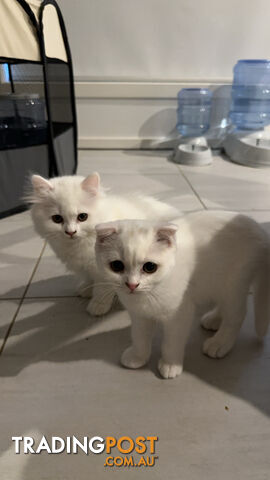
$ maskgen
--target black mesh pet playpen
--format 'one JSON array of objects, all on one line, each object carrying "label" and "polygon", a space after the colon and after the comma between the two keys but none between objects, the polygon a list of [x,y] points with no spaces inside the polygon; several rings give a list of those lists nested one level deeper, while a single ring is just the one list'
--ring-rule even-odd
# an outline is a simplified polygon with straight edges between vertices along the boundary
[{"label": "black mesh pet playpen", "polygon": [[36,173],[46,177],[75,173],[77,165],[77,131],[73,76],[71,56],[63,18],[55,0],[0,0],[0,217],[17,212],[26,208],[22,200],[29,174]]}]

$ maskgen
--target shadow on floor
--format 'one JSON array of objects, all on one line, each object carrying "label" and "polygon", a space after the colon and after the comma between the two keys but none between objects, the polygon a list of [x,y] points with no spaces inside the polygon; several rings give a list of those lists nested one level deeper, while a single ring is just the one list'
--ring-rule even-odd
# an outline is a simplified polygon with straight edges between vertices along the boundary
[{"label": "shadow on floor", "polygon": [[[22,370],[31,365],[40,362],[68,363],[70,362],[98,360],[114,365],[120,369],[120,355],[129,343],[130,336],[128,315],[125,311],[115,308],[112,313],[101,319],[92,319],[85,310],[88,299],[72,298],[31,299],[26,300],[11,332],[3,354],[0,360],[0,377],[13,377],[18,375]],[[203,340],[209,335],[196,324],[187,347],[184,367],[185,371],[216,388],[247,401],[265,413],[270,415],[270,384],[269,375],[266,375],[266,366],[269,362],[269,348],[266,352],[266,346],[256,338],[253,326],[253,317],[250,312],[246,320],[236,345],[232,352],[226,358],[219,360],[213,360],[203,355],[201,351]],[[160,348],[160,332],[158,332],[153,345],[153,353],[148,367],[160,379],[156,366],[158,361]],[[0,328],[0,337],[5,334],[7,326]],[[176,382],[181,382],[181,377],[171,381]],[[269,342],[269,336],[264,343]]]}]

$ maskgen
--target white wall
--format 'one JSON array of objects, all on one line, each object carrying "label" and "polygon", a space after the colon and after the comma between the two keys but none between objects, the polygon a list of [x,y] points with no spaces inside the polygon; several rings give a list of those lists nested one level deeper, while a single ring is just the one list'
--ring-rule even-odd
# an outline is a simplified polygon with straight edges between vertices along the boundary
[{"label": "white wall", "polygon": [[[160,103],[158,98],[164,96],[168,100],[168,105],[154,103],[152,114],[156,115],[158,109],[175,108],[175,92],[185,83],[191,84],[225,83],[231,80],[233,66],[239,58],[270,58],[270,31],[269,27],[270,7],[270,0],[93,0],[58,0],[64,16],[72,51],[76,79],[84,82],[83,96],[81,87],[77,86],[79,121],[79,129],[84,145],[98,146],[109,137],[120,140],[128,135],[124,132],[122,121],[118,124],[118,119],[125,118],[125,128],[131,138],[138,139],[142,121],[147,122],[151,117],[150,97]],[[156,82],[159,81],[159,90],[156,98],[148,88],[141,105],[135,88],[145,86],[145,82]],[[155,121],[152,128],[148,128],[149,137],[159,137],[163,125]],[[110,100],[108,108],[116,111],[106,125],[106,97]],[[125,84],[125,100],[120,94],[117,82],[128,81],[133,82]],[[107,82],[102,85],[102,98],[98,96],[98,82]],[[127,100],[135,95],[137,103],[135,110],[131,100]],[[175,86],[168,95],[168,86],[172,81]],[[110,132],[110,125],[113,117],[114,125]],[[169,130],[173,120],[171,116]],[[129,116],[129,103],[131,107]],[[120,111],[122,104],[124,109]]]},{"label": "white wall", "polygon": [[270,54],[270,31],[269,27],[270,7],[270,0],[115,0],[58,0],[65,18],[72,48],[76,76],[83,78],[106,79],[172,80],[196,78],[210,79],[223,78],[230,78],[232,67],[238,58],[267,58]]}]

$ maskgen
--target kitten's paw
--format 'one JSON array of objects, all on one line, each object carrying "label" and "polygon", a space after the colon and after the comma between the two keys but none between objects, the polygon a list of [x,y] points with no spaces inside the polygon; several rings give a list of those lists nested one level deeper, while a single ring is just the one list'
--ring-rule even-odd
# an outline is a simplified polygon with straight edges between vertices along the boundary
[{"label": "kitten's paw", "polygon": [[213,331],[217,331],[219,329],[221,322],[221,318],[218,313],[216,309],[206,313],[201,319],[201,325],[204,329]]},{"label": "kitten's paw", "polygon": [[164,363],[163,359],[160,359],[158,365],[158,369],[160,373],[161,376],[165,379],[170,379],[174,378],[178,376],[182,373],[183,369],[183,366],[180,364],[170,364]]},{"label": "kitten's paw", "polygon": [[148,356],[147,358],[139,357],[135,352],[132,346],[129,346],[123,353],[121,357],[121,362],[123,366],[127,368],[134,369],[140,368],[145,365],[148,361]]},{"label": "kitten's paw", "polygon": [[215,338],[215,334],[213,337],[209,338],[204,342],[203,347],[203,353],[207,355],[212,358],[223,358],[231,349],[234,343],[234,340],[227,340]]},{"label": "kitten's paw", "polygon": [[97,298],[93,297],[91,300],[88,304],[86,309],[89,314],[93,316],[100,316],[104,315],[110,311],[112,305],[111,301],[110,303],[102,302]]}]

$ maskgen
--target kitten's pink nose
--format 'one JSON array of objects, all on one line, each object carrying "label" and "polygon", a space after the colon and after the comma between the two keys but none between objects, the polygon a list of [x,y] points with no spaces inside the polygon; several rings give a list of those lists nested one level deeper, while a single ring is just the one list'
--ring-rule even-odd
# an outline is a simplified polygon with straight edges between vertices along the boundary
[{"label": "kitten's pink nose", "polygon": [[69,231],[65,230],[65,233],[71,237],[75,234],[76,234],[77,231]]},{"label": "kitten's pink nose", "polygon": [[129,288],[132,293],[137,287],[138,287],[139,283],[135,284],[136,283],[130,283],[126,282],[127,287]]}]

